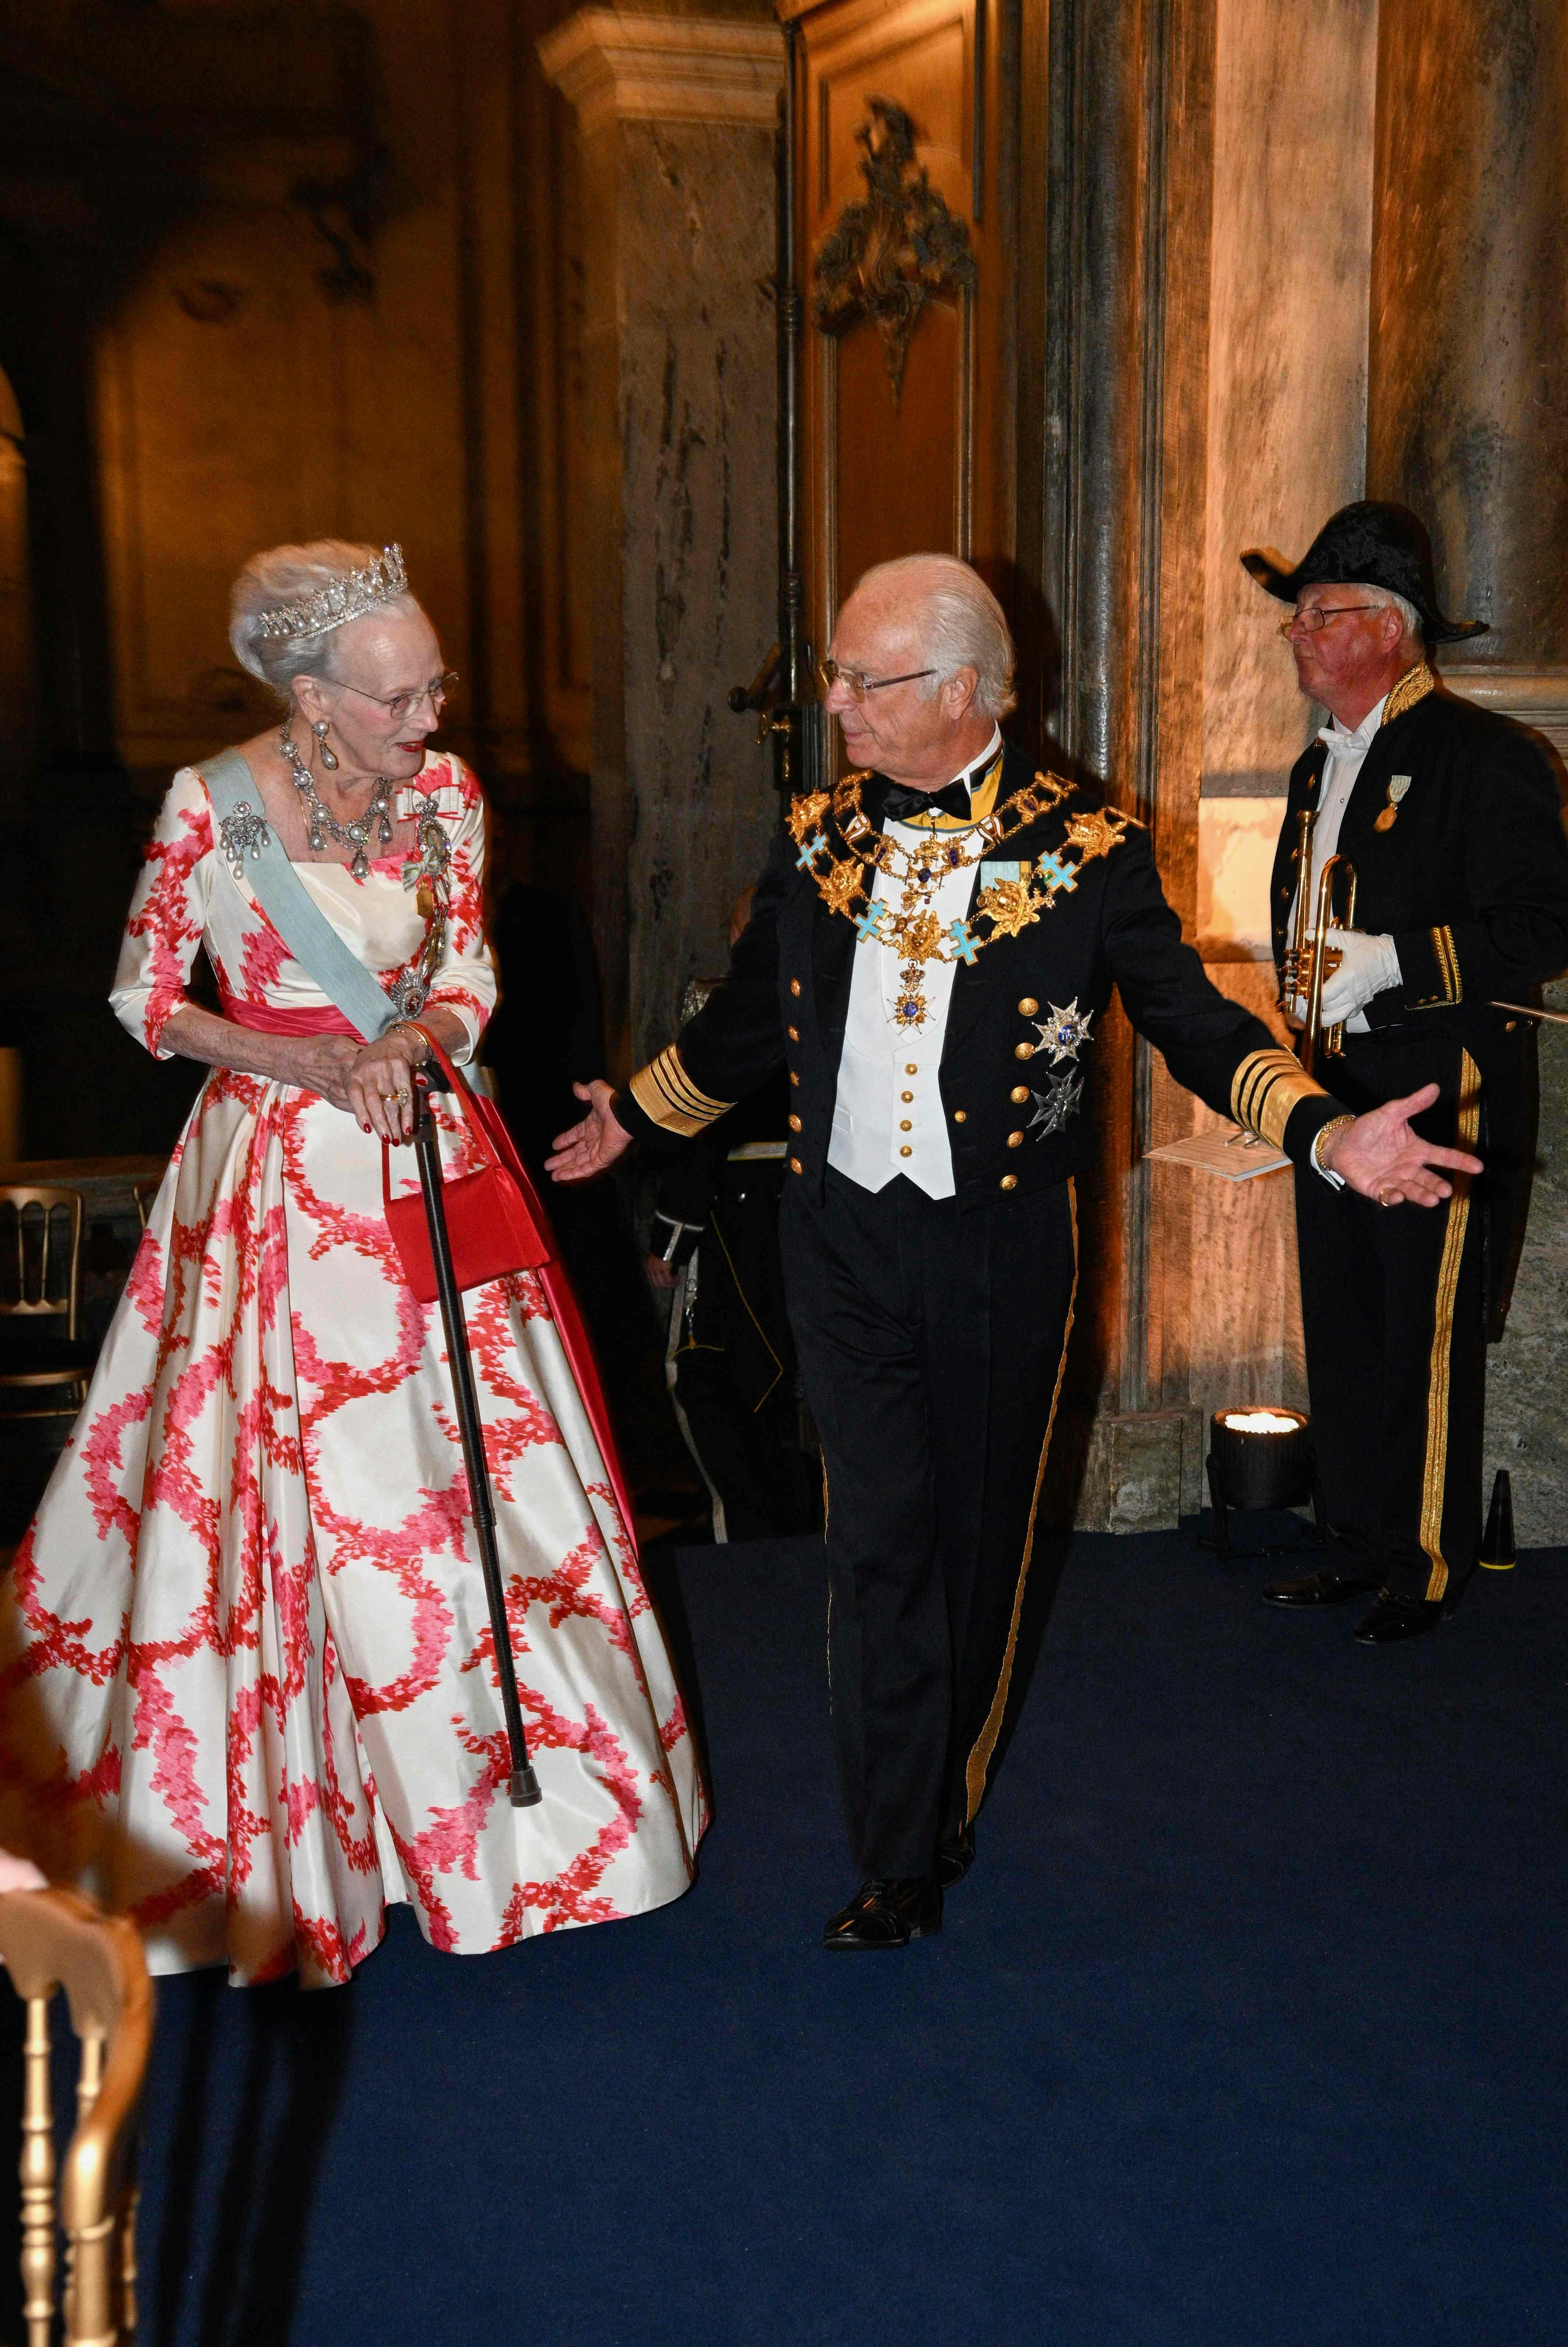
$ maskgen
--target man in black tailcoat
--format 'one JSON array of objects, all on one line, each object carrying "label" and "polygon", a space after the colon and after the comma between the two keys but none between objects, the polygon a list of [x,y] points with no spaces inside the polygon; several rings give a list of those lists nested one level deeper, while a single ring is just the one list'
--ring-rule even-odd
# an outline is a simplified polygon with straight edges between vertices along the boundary
[{"label": "man in black tailcoat", "polygon": [[[1091,794],[1036,769],[999,732],[1011,702],[1012,647],[999,607],[973,571],[952,558],[924,555],[869,571],[841,610],[823,676],[853,769],[835,788],[796,799],[723,985],[620,1097],[603,1085],[579,1088],[591,1112],[558,1143],[557,1177],[589,1177],[636,1139],[696,1134],[783,1062],[794,1102],[782,1231],[786,1291],[807,1398],[821,1436],[826,1481],[831,1712],[841,1791],[861,1889],[825,1930],[831,1950],[897,1947],[940,1927],[942,1892],[967,1871],[1006,1706],[1040,1484],[1077,1287],[1076,1177],[1090,1159],[1095,1067],[1112,988],[1182,1082],[1305,1165],[1339,1108],[1256,1020],[1213,989],[1164,900],[1145,830]],[[1437,1169],[1477,1161],[1418,1143],[1408,1122],[1425,1095],[1337,1127],[1324,1154],[1346,1182],[1434,1204],[1449,1194]]]},{"label": "man in black tailcoat", "polygon": [[[1264,548],[1241,559],[1269,593],[1296,608],[1281,628],[1292,646],[1301,691],[1331,716],[1293,770],[1270,887],[1274,950],[1282,973],[1300,885],[1314,916],[1326,857],[1348,857],[1357,883],[1353,929],[1328,927],[1328,948],[1340,958],[1323,993],[1323,1021],[1345,1023],[1341,1048],[1317,1061],[1319,1076],[1357,1112],[1435,1085],[1438,1099],[1416,1122],[1422,1134],[1479,1151],[1487,1169],[1481,1184],[1460,1178],[1440,1212],[1428,1214],[1296,1174],[1296,1213],[1307,1363],[1317,1450],[1331,1534],[1328,1567],[1265,1592],[1276,1605],[1313,1608],[1373,1594],[1356,1636],[1384,1645],[1429,1631],[1452,1605],[1475,1563],[1481,1526],[1484,1351],[1488,1321],[1504,1298],[1527,1199],[1534,1080],[1533,1023],[1505,1009],[1568,962],[1568,855],[1549,760],[1524,730],[1443,691],[1427,660],[1427,645],[1479,633],[1484,622],[1447,620],[1438,607],[1426,531],[1403,507],[1363,501],[1335,514],[1296,568]],[[1315,809],[1309,873],[1297,872],[1301,815]]]}]

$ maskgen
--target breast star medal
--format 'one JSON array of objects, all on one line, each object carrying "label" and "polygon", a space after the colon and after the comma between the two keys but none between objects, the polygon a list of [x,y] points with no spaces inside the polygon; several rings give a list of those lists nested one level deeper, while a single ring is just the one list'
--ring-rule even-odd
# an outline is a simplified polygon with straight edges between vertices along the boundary
[{"label": "breast star medal", "polygon": [[1080,1049],[1091,1040],[1091,1029],[1093,1011],[1081,1011],[1075,996],[1065,1009],[1048,1003],[1049,1019],[1033,1022],[1041,1040],[1040,1049],[1050,1053],[1053,1067],[1063,1061],[1076,1061]]},{"label": "breast star medal", "polygon": [[1386,832],[1392,828],[1397,819],[1399,805],[1410,785],[1412,777],[1407,774],[1399,774],[1390,777],[1387,789],[1387,803],[1375,818],[1374,829],[1380,833]]},{"label": "breast star medal", "polygon": [[1048,1077],[1047,1092],[1031,1092],[1036,1112],[1028,1129],[1040,1140],[1060,1131],[1080,1109],[1084,1081],[1082,1069],[1071,1064],[1061,1074]]}]

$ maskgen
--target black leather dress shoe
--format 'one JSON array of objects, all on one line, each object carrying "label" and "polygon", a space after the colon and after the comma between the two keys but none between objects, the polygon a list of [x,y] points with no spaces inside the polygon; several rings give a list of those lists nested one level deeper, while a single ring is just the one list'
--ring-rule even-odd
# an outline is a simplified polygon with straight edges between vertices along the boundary
[{"label": "black leather dress shoe", "polygon": [[939,1889],[945,1892],[963,1879],[975,1860],[975,1836],[973,1825],[968,1824],[956,1831],[943,1835],[938,1844],[935,1870],[935,1879]]},{"label": "black leather dress shoe", "polygon": [[1356,1642],[1372,1645],[1382,1645],[1404,1641],[1429,1632],[1444,1617],[1442,1602],[1412,1598],[1379,1591],[1376,1603],[1358,1624],[1355,1633]]},{"label": "black leather dress shoe", "polygon": [[936,1934],[941,1930],[942,1895],[935,1880],[923,1878],[876,1878],[865,1882],[853,1901],[828,1919],[824,1932],[824,1949],[865,1952],[902,1948],[912,1940]]},{"label": "black leather dress shoe", "polygon": [[1325,1567],[1303,1578],[1273,1584],[1263,1589],[1263,1597],[1270,1604],[1290,1608],[1309,1608],[1338,1604],[1368,1593],[1377,1586],[1376,1583],[1343,1575]]}]

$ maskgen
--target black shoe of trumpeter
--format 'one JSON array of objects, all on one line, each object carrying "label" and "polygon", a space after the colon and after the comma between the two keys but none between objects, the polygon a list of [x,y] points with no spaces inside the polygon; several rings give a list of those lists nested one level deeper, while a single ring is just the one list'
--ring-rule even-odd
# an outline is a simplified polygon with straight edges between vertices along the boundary
[{"label": "black shoe of trumpeter", "polygon": [[1372,1645],[1382,1645],[1403,1641],[1430,1632],[1444,1616],[1442,1602],[1407,1597],[1379,1591],[1377,1602],[1358,1624],[1355,1632],[1356,1642]]},{"label": "black shoe of trumpeter", "polygon": [[940,1932],[942,1902],[940,1889],[931,1878],[877,1878],[866,1881],[850,1902],[827,1920],[823,1939],[824,1949],[866,1952],[905,1947],[911,1940]]},{"label": "black shoe of trumpeter", "polygon": [[956,1831],[943,1835],[938,1844],[935,1870],[935,1878],[939,1890],[949,1891],[968,1873],[975,1860],[975,1836],[973,1825],[968,1824]]},{"label": "black shoe of trumpeter", "polygon": [[1374,1583],[1340,1574],[1329,1569],[1322,1569],[1304,1578],[1268,1585],[1262,1593],[1266,1602],[1275,1605],[1290,1608],[1307,1608],[1339,1604],[1369,1592],[1378,1585]]}]

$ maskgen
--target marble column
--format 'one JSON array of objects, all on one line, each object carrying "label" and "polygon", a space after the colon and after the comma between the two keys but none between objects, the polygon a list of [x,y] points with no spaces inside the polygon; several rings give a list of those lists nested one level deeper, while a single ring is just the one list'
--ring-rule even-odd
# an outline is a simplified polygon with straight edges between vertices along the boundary
[{"label": "marble column", "polygon": [[577,110],[590,222],[584,300],[587,509],[580,518],[594,575],[592,836],[595,926],[604,982],[611,1073],[620,1078],[670,1037],[685,981],[723,970],[728,906],[761,869],[778,815],[766,754],[756,746],[755,724],[725,707],[726,690],[753,674],[775,633],[774,318],[767,282],[774,262],[774,118],[783,76],[783,40],[770,9],[755,15],[641,14],[581,9],[538,45],[544,70]]},{"label": "marble column", "polygon": [[[1490,633],[1455,648],[1442,664],[1452,689],[1533,727],[1561,753],[1568,753],[1568,273],[1563,267],[1563,189],[1568,184],[1568,18],[1559,0],[1382,0],[1380,14],[1367,490],[1409,504],[1430,528],[1444,607],[1490,620]],[[1489,1356],[1486,1471],[1511,1470],[1519,1540],[1526,1544],[1568,1538],[1568,1432],[1559,1402],[1566,1367],[1561,1302],[1568,1269],[1568,1032],[1550,1027],[1542,1033],[1540,1129],[1531,1217],[1505,1336]],[[1568,1005],[1568,986],[1548,988],[1547,1002]]]},{"label": "marble column", "polygon": [[1449,608],[1491,620],[1491,633],[1461,648],[1464,667],[1528,673],[1568,664],[1568,272],[1563,268],[1563,190],[1568,182],[1568,16],[1559,0],[1384,0],[1380,10],[1368,467],[1368,494],[1400,499],[1420,512],[1433,535],[1440,586]]}]

